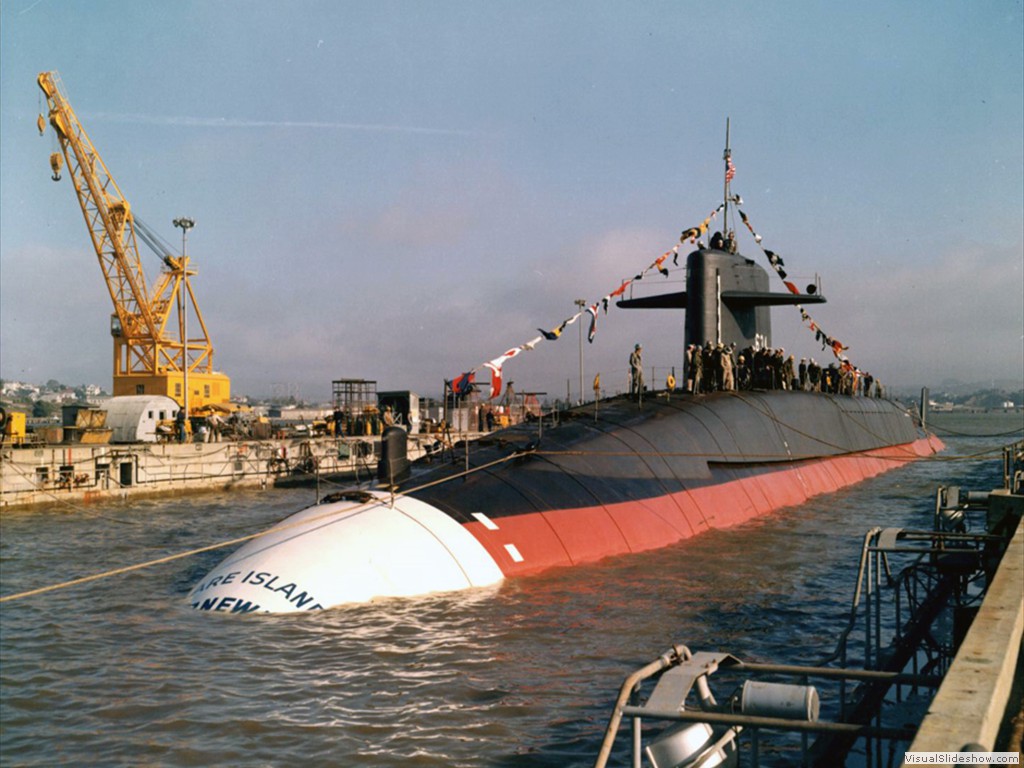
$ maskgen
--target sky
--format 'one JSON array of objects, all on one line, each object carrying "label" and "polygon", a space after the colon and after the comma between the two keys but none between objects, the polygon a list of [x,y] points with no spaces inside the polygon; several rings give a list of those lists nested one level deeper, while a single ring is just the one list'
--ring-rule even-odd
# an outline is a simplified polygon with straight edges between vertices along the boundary
[{"label": "sky", "polygon": [[[192,217],[187,250],[198,272],[192,282],[215,348],[215,367],[231,376],[234,394],[326,400],[336,378],[374,379],[379,390],[408,389],[436,397],[447,380],[534,338],[575,313],[575,299],[595,302],[671,248],[721,201],[726,120],[736,169],[733,185],[753,226],[801,286],[818,277],[829,303],[808,307],[816,323],[847,346],[850,361],[893,387],[935,386],[947,379],[1024,382],[1024,12],[1021,0],[816,2],[462,2],[5,0],[0,6],[0,377],[111,386],[110,300],[69,179],[50,181],[53,131],[40,138],[35,121],[46,104],[34,80],[41,70],[58,71],[71,104],[135,214],[172,243],[181,243],[173,218]],[[657,383],[682,362],[683,312],[612,309],[583,348],[584,390],[598,372],[607,393],[625,388],[628,355],[639,342]],[[579,325],[504,364],[518,390],[579,397]],[[773,309],[773,343],[796,355],[830,360],[793,307]],[[666,279],[655,273],[636,286],[650,292],[681,290],[682,260]],[[768,268],[764,255],[740,225],[739,250]],[[155,284],[161,262],[144,251],[145,275]]]}]

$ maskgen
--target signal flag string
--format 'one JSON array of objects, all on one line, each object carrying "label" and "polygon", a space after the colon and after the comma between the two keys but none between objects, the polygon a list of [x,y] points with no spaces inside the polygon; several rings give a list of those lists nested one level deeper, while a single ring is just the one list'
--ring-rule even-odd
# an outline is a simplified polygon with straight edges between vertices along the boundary
[{"label": "signal flag string", "polygon": [[[500,355],[473,368],[446,382],[446,387],[456,395],[466,395],[473,389],[476,373],[484,367],[491,375],[489,399],[493,400],[502,394],[503,365],[524,352],[533,350],[543,341],[557,341],[567,327],[579,321],[584,314],[591,316],[587,335],[588,343],[593,343],[596,337],[598,310],[602,309],[607,314],[610,301],[623,295],[633,283],[642,280],[651,272],[655,270],[667,278],[671,273],[665,263],[671,255],[673,266],[678,266],[678,257],[681,245],[688,241],[693,245],[708,231],[711,224],[724,207],[722,202],[699,225],[683,230],[677,243],[635,275],[622,281],[619,286],[596,301],[587,305],[549,330],[537,328],[539,335],[520,345],[509,349]],[[822,349],[830,349],[840,364],[841,369],[857,376],[863,373],[852,364],[844,353],[849,348],[840,341],[824,332],[801,304],[795,304],[803,321],[815,335],[815,339],[822,344]],[[743,199],[734,195],[740,217],[774,270],[791,294],[800,295],[799,289],[789,280],[782,257],[763,246],[761,235],[755,231],[746,213],[738,207]],[[735,176],[735,168],[730,164],[730,179]]]},{"label": "signal flag string", "polygon": [[724,207],[724,203],[715,208],[698,226],[688,228],[681,233],[678,243],[666,251],[633,277],[623,280],[619,286],[549,330],[537,328],[540,335],[523,344],[509,349],[497,357],[479,365],[446,382],[446,386],[455,394],[466,395],[472,390],[476,373],[482,368],[486,368],[491,376],[489,399],[496,399],[502,392],[502,366],[523,352],[532,351],[542,341],[557,341],[567,327],[577,322],[585,314],[590,314],[590,323],[587,336],[588,343],[593,343],[597,332],[597,317],[601,308],[606,315],[612,299],[622,296],[630,285],[645,278],[651,271],[656,271],[665,277],[670,277],[670,269],[664,264],[671,255],[673,266],[678,266],[678,257],[681,245],[689,241],[693,243],[708,230],[711,223]]},{"label": "signal flag string", "polygon": [[[822,344],[822,349],[830,349],[836,358],[840,361],[842,370],[856,373],[860,372],[843,353],[849,348],[840,341],[826,334],[801,304],[795,304],[803,321],[815,335],[815,339]],[[742,209],[737,209],[742,221],[753,236],[755,241],[788,290],[795,295],[801,295],[796,285],[787,279],[788,275],[784,268],[785,264],[781,256],[763,246],[761,235],[756,232],[751,224],[747,215]]]}]

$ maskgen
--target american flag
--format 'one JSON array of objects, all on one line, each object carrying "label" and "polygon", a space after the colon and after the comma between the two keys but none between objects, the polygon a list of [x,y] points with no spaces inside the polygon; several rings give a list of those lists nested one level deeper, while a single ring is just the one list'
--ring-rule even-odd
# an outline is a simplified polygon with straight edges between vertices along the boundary
[{"label": "american flag", "polygon": [[727,168],[725,176],[725,180],[729,182],[734,178],[736,171],[730,156],[727,160]]}]

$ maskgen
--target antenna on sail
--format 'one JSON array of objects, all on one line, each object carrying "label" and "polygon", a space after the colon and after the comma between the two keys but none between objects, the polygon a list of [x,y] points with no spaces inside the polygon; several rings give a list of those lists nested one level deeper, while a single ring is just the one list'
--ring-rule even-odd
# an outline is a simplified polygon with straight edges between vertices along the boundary
[{"label": "antenna on sail", "polygon": [[723,238],[728,238],[728,216],[730,196],[730,182],[735,172],[731,160],[730,135],[730,118],[727,116],[726,131],[726,140],[723,158],[725,165],[723,203],[722,232]]}]

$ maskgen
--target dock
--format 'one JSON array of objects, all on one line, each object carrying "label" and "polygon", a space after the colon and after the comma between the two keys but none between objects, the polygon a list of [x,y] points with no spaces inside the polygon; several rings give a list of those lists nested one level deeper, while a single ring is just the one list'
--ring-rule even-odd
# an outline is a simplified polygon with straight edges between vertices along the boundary
[{"label": "dock", "polygon": [[989,508],[996,507],[1017,516],[1017,526],[980,608],[919,728],[910,750],[917,752],[997,752],[1021,750],[1021,730],[1024,724],[1021,695],[1022,691],[1021,646],[1024,635],[1024,523],[1020,520],[1024,505],[1024,497],[1002,489],[989,494]]},{"label": "dock", "polygon": [[[361,437],[306,437],[218,442],[98,444],[87,443],[4,446],[0,451],[0,509],[64,502],[73,504],[241,488],[265,488],[320,484],[327,490],[374,480],[380,453],[380,436],[372,435]],[[409,435],[408,455],[411,460],[444,449],[443,440],[436,434]]]},{"label": "dock", "polygon": [[609,766],[620,729],[631,729],[632,765],[676,766],[761,765],[761,755],[791,753],[791,764],[821,768],[844,765],[849,755],[856,765],[991,764],[980,753],[990,753],[994,764],[1020,764],[1024,719],[1024,441],[1003,449],[1003,489],[971,492],[951,485],[937,489],[933,530],[873,528],[865,536],[849,620],[832,655],[810,666],[746,661],[721,650],[694,650],[678,644],[628,676],[622,684],[594,766]]}]

